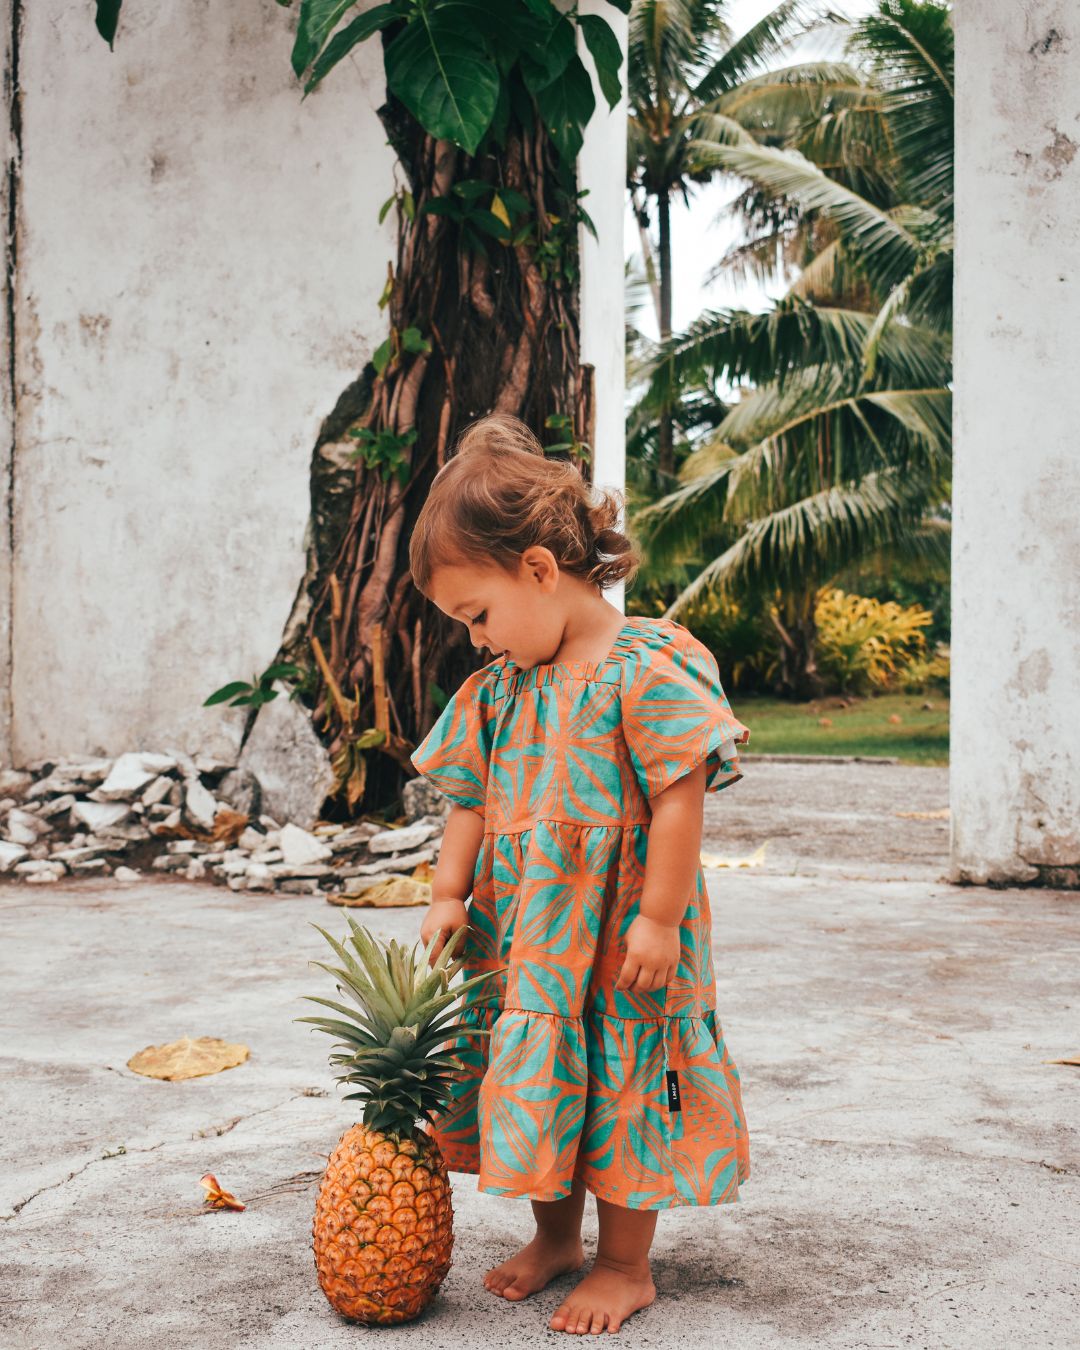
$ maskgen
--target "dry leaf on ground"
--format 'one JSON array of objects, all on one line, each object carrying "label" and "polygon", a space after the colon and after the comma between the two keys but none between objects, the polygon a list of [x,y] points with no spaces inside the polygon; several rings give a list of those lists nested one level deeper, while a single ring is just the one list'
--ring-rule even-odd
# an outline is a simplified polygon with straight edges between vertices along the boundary
[{"label": "dry leaf on ground", "polygon": [[430,903],[431,889],[429,884],[409,877],[399,877],[385,880],[366,887],[358,894],[333,893],[326,896],[328,903],[346,907],[388,907],[426,905]]},{"label": "dry leaf on ground", "polygon": [[744,858],[728,858],[721,855],[702,851],[699,856],[702,867],[706,869],[746,867],[760,866],[764,863],[767,841],[757,848],[754,853]]},{"label": "dry leaf on ground", "polygon": [[242,1212],[246,1207],[244,1203],[240,1201],[231,1193],[222,1189],[216,1178],[213,1174],[207,1173],[201,1178],[200,1183],[208,1191],[203,1202],[214,1208],[226,1208]]},{"label": "dry leaf on ground", "polygon": [[1049,1064],[1059,1064],[1080,1067],[1080,1055],[1076,1055],[1060,1059],[1046,1060],[1042,1062]]},{"label": "dry leaf on ground", "polygon": [[216,1038],[203,1037],[196,1039],[185,1037],[178,1041],[159,1046],[148,1046],[127,1061],[127,1067],[135,1073],[167,1081],[177,1081],[214,1074],[239,1065],[249,1057],[249,1047],[238,1043],[228,1043]]}]

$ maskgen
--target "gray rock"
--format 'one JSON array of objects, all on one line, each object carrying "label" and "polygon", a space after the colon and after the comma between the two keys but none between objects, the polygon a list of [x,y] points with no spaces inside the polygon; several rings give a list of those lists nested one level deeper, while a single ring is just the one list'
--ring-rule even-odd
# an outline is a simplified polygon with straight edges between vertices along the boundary
[{"label": "gray rock", "polygon": [[177,871],[187,867],[190,860],[189,855],[164,854],[153,858],[152,868],[159,871]]},{"label": "gray rock", "polygon": [[99,784],[105,780],[114,762],[112,758],[102,757],[85,761],[62,761],[56,764],[54,772],[61,773],[93,785]]},{"label": "gray rock", "polygon": [[50,819],[70,809],[76,803],[76,797],[69,793],[57,797],[49,801],[40,801],[36,808],[36,813],[43,818]]},{"label": "gray rock", "polygon": [[71,821],[85,824],[93,831],[121,824],[130,818],[132,812],[125,801],[106,801],[86,800],[75,802],[71,808]]},{"label": "gray rock", "polygon": [[167,841],[166,851],[171,854],[193,854],[206,852],[209,846],[201,841],[190,839],[176,839]]},{"label": "gray rock", "polygon": [[190,824],[199,829],[208,831],[212,829],[218,805],[214,797],[196,776],[188,780],[185,786],[184,814]]},{"label": "gray rock", "polygon": [[15,864],[13,872],[17,874],[28,875],[47,871],[62,876],[66,870],[63,864],[36,859],[29,859]]},{"label": "gray rock", "polygon": [[24,878],[25,884],[54,884],[58,882],[64,874],[57,872],[40,872],[28,875]]},{"label": "gray rock", "polygon": [[289,822],[280,831],[280,845],[285,862],[295,865],[323,862],[332,857],[332,850],[307,831]]},{"label": "gray rock", "polygon": [[266,864],[284,861],[284,855],[280,849],[256,849],[251,854],[251,861]]},{"label": "gray rock", "polygon": [[[37,831],[15,820],[9,819],[4,828],[7,838],[13,843],[28,846],[36,845],[39,836]],[[12,811],[12,816],[16,815]]]},{"label": "gray rock", "polygon": [[142,879],[142,874],[138,871],[127,866],[121,865],[116,868],[113,875],[116,880],[125,881],[137,881]]},{"label": "gray rock", "polygon": [[413,821],[422,816],[431,815],[442,817],[448,816],[451,803],[435,787],[431,782],[421,775],[406,782],[402,791],[403,810],[408,820]]},{"label": "gray rock", "polygon": [[155,778],[142,794],[140,799],[145,807],[150,807],[165,801],[169,796],[175,784],[174,780],[167,775],[161,775]]},{"label": "gray rock", "polygon": [[156,756],[144,755],[139,752],[129,752],[118,757],[104,782],[86,795],[94,802],[130,801],[150,785],[162,770],[156,764],[146,762],[161,759]]},{"label": "gray rock", "polygon": [[278,891],[289,894],[318,894],[320,889],[316,879],[291,878],[281,880],[277,887]]},{"label": "gray rock", "polygon": [[245,768],[235,768],[226,773],[217,786],[216,791],[218,798],[234,810],[247,815],[252,819],[257,818],[261,804],[261,788],[258,780],[252,772]]},{"label": "gray rock", "polygon": [[205,879],[207,874],[207,868],[204,861],[201,857],[193,856],[189,856],[188,865],[183,871],[183,875],[186,879],[194,881]]},{"label": "gray rock", "polygon": [[102,843],[97,844],[56,850],[50,855],[51,859],[65,863],[70,867],[79,862],[90,860],[100,855],[102,851]]},{"label": "gray rock", "polygon": [[96,858],[74,863],[71,869],[73,873],[109,872],[109,865],[106,859],[100,858]]},{"label": "gray rock", "polygon": [[323,863],[299,864],[284,863],[266,865],[271,873],[275,878],[319,878],[334,875],[334,869],[328,865]]},{"label": "gray rock", "polygon": [[267,842],[265,835],[248,825],[241,833],[237,841],[238,845],[242,848],[254,851],[265,847]]},{"label": "gray rock", "polygon": [[368,847],[371,853],[378,855],[404,852],[417,847],[439,831],[439,826],[429,823],[417,822],[403,828],[383,831],[372,836],[368,841]]},{"label": "gray rock", "polygon": [[340,865],[335,869],[338,875],[343,877],[362,876],[370,876],[390,868],[399,873],[433,860],[435,853],[433,848],[429,847],[406,855],[397,855],[374,863]]},{"label": "gray rock", "polygon": [[13,793],[20,798],[33,781],[33,775],[25,771],[12,768],[0,769],[0,793],[5,797]]},{"label": "gray rock", "polygon": [[326,750],[313,729],[308,709],[279,690],[279,696],[259,709],[254,725],[241,754],[238,767],[252,773],[258,781],[261,791],[261,809],[278,821],[287,821],[308,830],[317,822],[325,800],[336,785],[336,779]]},{"label": "gray rock", "polygon": [[347,896],[357,896],[374,886],[387,880],[400,879],[396,873],[390,872],[383,872],[379,874],[350,876],[344,882],[341,893]]}]

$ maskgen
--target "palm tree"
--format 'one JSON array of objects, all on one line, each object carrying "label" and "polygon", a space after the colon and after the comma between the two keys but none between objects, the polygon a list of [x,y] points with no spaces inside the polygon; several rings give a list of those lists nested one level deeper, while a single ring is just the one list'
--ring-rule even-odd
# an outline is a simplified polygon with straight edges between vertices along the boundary
[{"label": "palm tree", "polygon": [[[693,145],[699,140],[740,134],[719,105],[751,73],[758,72],[803,22],[807,10],[804,0],[785,0],[736,40],[724,17],[725,0],[636,0],[630,13],[628,63],[628,188],[640,231],[646,270],[653,295],[661,341],[670,337],[672,310],[671,201],[677,193],[688,204],[692,184],[708,182],[718,171],[694,154]],[[665,407],[659,413],[658,467],[662,478],[674,474],[674,409]],[[655,260],[649,233],[649,203],[655,203],[658,237]]]},{"label": "palm tree", "polygon": [[[819,587],[860,557],[884,551],[948,561],[948,526],[937,512],[949,495],[951,464],[951,360],[953,40],[947,7],[938,0],[879,0],[878,10],[853,27],[847,54],[867,72],[864,79],[846,77],[838,67],[802,68],[793,78],[740,91],[738,113],[747,128],[724,143],[699,139],[688,150],[688,164],[738,174],[751,184],[740,202],[749,238],[727,263],[776,277],[795,264],[800,274],[783,299],[764,315],[731,309],[706,313],[685,332],[660,343],[641,417],[712,389],[736,399],[716,429],[701,436],[680,471],[681,487],[636,514],[635,523],[657,561],[719,536],[714,555],[666,611],[675,615],[705,589],[764,593],[776,600],[770,611],[781,642],[780,690],[800,698],[821,692],[814,661],[813,601]],[[720,99],[717,114],[732,114],[731,100]]]}]

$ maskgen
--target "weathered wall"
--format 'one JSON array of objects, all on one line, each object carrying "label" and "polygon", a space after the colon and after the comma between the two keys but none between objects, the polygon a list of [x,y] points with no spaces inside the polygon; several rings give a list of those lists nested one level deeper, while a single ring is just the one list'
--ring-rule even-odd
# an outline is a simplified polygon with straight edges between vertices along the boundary
[{"label": "weathered wall", "polygon": [[168,745],[228,754],[243,727],[243,710],[202,709],[201,702],[218,685],[262,670],[275,652],[303,569],[310,455],[319,424],[383,335],[377,306],[394,240],[393,216],[377,226],[378,206],[392,190],[394,160],[375,112],[384,95],[380,44],[371,41],[303,105],[288,63],[295,17],[267,0],[166,5],[127,0],[113,53],[93,29],[93,6],[44,0],[24,8],[19,57],[22,95],[22,169],[17,208],[15,533],[10,736],[5,762]]},{"label": "weathered wall", "polygon": [[1080,882],[1080,377],[1080,105],[1076,77],[1080,55],[1080,0],[1033,0],[1023,6],[1001,0],[960,0],[954,10],[958,45],[956,358],[951,749],[952,879],[977,882],[1038,881],[1072,886]]},{"label": "weathered wall", "polygon": [[[22,119],[22,171],[17,194],[15,345],[16,427],[5,429],[8,360],[0,350],[0,433],[14,491],[10,532],[0,533],[0,760],[5,763],[170,746],[232,756],[244,723],[244,710],[200,707],[207,694],[228,680],[254,677],[275,654],[304,569],[311,450],[321,421],[384,336],[385,317],[377,307],[396,239],[393,213],[378,227],[377,209],[393,189],[395,161],[375,111],[385,96],[380,42],[366,42],[303,105],[288,63],[296,15],[264,0],[165,6],[126,0],[113,53],[92,28],[93,6],[50,0],[21,7],[16,0]],[[598,479],[622,484],[622,206],[626,118],[600,101],[582,153],[589,206],[604,243],[584,239],[583,358],[597,364]],[[617,26],[626,22],[602,0],[585,1]],[[5,35],[11,37],[11,0],[0,0]]]}]

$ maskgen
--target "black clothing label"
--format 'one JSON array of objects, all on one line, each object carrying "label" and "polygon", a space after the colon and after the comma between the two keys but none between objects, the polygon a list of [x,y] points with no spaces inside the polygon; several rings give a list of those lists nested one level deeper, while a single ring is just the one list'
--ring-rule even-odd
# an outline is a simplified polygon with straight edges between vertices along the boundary
[{"label": "black clothing label", "polygon": [[681,1111],[681,1104],[677,1070],[670,1070],[666,1070],[667,1095],[669,1112]]}]

